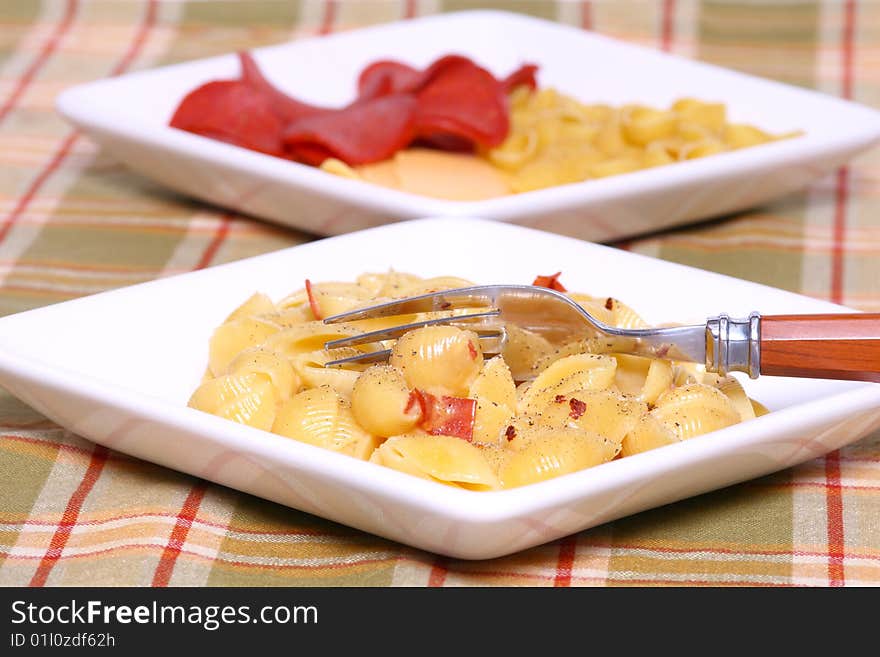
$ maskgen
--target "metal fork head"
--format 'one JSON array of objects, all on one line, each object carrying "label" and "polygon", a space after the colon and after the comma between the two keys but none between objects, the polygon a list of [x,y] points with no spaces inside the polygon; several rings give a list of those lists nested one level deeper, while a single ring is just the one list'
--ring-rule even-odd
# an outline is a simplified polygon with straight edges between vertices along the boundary
[{"label": "metal fork head", "polygon": [[[450,325],[473,330],[479,338],[481,350],[486,355],[501,353],[508,338],[503,326],[491,323],[501,312],[496,309],[489,309],[481,312],[435,317],[341,338],[326,342],[324,347],[329,350],[366,344],[379,343],[395,339],[412,330],[435,325]],[[390,357],[391,349],[381,349],[379,350],[326,362],[325,367],[341,366],[346,364],[380,362]]]},{"label": "metal fork head", "polygon": [[582,332],[586,323],[602,334],[615,329],[591,317],[575,302],[565,295],[550,289],[526,285],[485,285],[438,291],[413,297],[400,299],[346,312],[323,319],[328,324],[400,315],[443,311],[466,308],[493,312],[505,321],[539,332],[562,328]]},{"label": "metal fork head", "polygon": [[[329,324],[409,314],[444,311],[465,308],[478,310],[472,315],[482,318],[484,329],[501,331],[506,323],[539,333],[549,338],[587,337],[600,335],[627,338],[631,346],[627,351],[632,354],[705,362],[706,346],[705,326],[637,329],[621,329],[599,321],[567,295],[548,288],[525,285],[485,285],[445,290],[383,303],[335,315],[322,320]],[[371,340],[365,335],[331,341],[326,347],[336,347],[363,344]],[[398,335],[426,324],[416,323],[374,333],[386,336]],[[328,366],[354,362],[364,362],[369,358],[378,358],[366,352],[363,358],[356,357],[327,363]],[[434,323],[451,323],[463,318],[451,317]]]},{"label": "metal fork head", "polygon": [[[325,343],[325,349],[330,349],[378,342],[398,338],[408,331],[434,325],[463,325],[467,328],[470,323],[476,328],[482,322],[496,318],[501,314],[496,308],[481,312],[432,318],[408,323],[337,339]],[[326,319],[324,323],[329,323]]]}]

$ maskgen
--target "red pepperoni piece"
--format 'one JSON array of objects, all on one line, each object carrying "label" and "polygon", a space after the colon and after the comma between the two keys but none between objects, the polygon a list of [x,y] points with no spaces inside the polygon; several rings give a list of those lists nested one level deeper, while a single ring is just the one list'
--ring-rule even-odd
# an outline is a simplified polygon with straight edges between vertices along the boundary
[{"label": "red pepperoni piece", "polygon": [[463,137],[483,146],[496,146],[504,140],[509,130],[507,99],[501,84],[487,71],[464,57],[450,56],[437,61],[425,73],[425,80],[417,93],[418,103],[415,127],[418,136],[440,134]]},{"label": "red pepperoni piece", "polygon": [[384,94],[408,92],[418,94],[419,102],[416,123],[417,137],[421,143],[446,150],[472,151],[475,143],[488,146],[496,145],[505,138],[508,130],[506,95],[508,90],[519,84],[533,84],[536,67],[529,65],[522,67],[502,82],[468,58],[458,55],[448,55],[437,60],[422,72],[399,62],[385,60],[376,62],[365,69],[360,76],[358,86],[361,100],[374,98]]},{"label": "red pepperoni piece", "polygon": [[416,99],[408,94],[395,94],[360,103],[355,103],[343,109],[328,111],[303,118],[289,125],[284,133],[283,140],[288,154],[295,159],[310,164],[319,165],[328,157],[337,158],[351,165],[358,165],[387,159],[412,141]]},{"label": "red pepperoni piece", "polygon": [[254,93],[252,88],[240,81],[214,81],[201,86],[188,94],[179,105],[170,122],[171,126],[197,134],[268,154],[283,156],[281,138],[284,122],[273,110],[271,101],[263,95]]},{"label": "red pepperoni piece", "polygon": [[427,68],[422,72],[420,80],[414,89],[421,90],[436,78],[451,69],[459,65],[472,66],[477,65],[470,59],[461,55],[452,54],[441,57],[436,60]]},{"label": "red pepperoni piece", "polygon": [[399,62],[387,60],[380,60],[366,67],[361,73],[358,80],[358,100],[367,100],[386,95],[410,91],[420,83],[422,78],[422,73],[413,67]]},{"label": "red pepperoni piece", "polygon": [[[416,123],[417,144],[448,151],[473,152],[476,143],[488,146],[499,144],[508,132],[506,94],[508,87],[469,59],[459,55],[449,55],[439,59],[422,72],[399,62],[385,60],[373,63],[364,70],[359,79],[359,100],[370,99],[384,94],[406,92],[418,94],[419,102]],[[523,67],[509,77],[512,85],[534,83],[534,68]]]}]

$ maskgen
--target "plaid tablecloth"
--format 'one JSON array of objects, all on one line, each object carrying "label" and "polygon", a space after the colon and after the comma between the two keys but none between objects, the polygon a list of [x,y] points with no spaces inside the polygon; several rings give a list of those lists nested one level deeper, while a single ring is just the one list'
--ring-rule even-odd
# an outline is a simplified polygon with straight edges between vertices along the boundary
[{"label": "plaid tablecloth", "polygon": [[[454,561],[426,553],[116,453],[68,433],[6,393],[0,392],[0,585],[315,585],[319,586],[844,585],[880,585],[880,434],[794,469],[643,513],[505,558],[480,562]],[[6,314],[298,244],[316,238],[186,200],[126,170],[54,114],[56,94],[72,84],[133,70],[423,14],[488,6],[539,15],[645,45],[880,106],[880,2],[847,0],[755,2],[727,0],[519,1],[476,3],[459,0],[191,0],[3,0],[0,4],[0,313]],[[641,253],[757,281],[866,310],[880,311],[880,153],[876,150],[801,193],[739,215],[617,245]]]}]

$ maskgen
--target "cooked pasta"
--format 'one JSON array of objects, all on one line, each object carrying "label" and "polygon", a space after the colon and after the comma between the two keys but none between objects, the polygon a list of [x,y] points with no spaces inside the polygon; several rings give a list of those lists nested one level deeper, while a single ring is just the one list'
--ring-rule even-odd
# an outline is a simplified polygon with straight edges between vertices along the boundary
[{"label": "cooked pasta", "polygon": [[795,134],[773,135],[754,126],[728,122],[725,104],[689,98],[678,99],[667,110],[639,105],[612,106],[600,104],[584,104],[551,88],[531,92],[523,86],[511,94],[511,128],[507,138],[500,146],[483,151],[481,155],[506,172],[511,192],[522,192],[597,178],[601,178],[703,157],[778,140]]},{"label": "cooked pasta", "polygon": [[[707,374],[701,365],[628,355],[626,341],[597,335],[569,336],[506,325],[507,339],[500,355],[484,354],[480,336],[465,323],[424,326],[382,343],[328,350],[323,345],[330,340],[415,321],[454,316],[467,311],[451,310],[326,325],[320,320],[328,315],[389,300],[472,284],[457,277],[423,278],[393,271],[384,274],[366,273],[352,283],[307,283],[277,303],[259,292],[244,301],[215,331],[208,344],[209,358],[205,377],[188,402],[191,407],[265,431],[446,485],[476,491],[500,490],[535,483],[700,436],[764,414],[768,410],[748,396],[736,377]],[[604,322],[626,328],[648,326],[633,309],[614,298],[569,293],[570,297]],[[668,134],[669,128],[661,116],[640,112],[633,130],[640,140]],[[378,349],[389,349],[388,362],[325,368],[326,362]],[[724,114],[710,106],[685,104],[681,108],[697,126],[716,127]],[[563,104],[568,113],[581,111]]]}]

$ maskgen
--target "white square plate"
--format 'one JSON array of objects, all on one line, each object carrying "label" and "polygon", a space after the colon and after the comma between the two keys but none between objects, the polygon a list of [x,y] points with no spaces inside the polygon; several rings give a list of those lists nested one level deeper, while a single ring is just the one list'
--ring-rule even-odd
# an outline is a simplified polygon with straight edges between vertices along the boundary
[{"label": "white square plate", "polygon": [[511,553],[632,513],[791,466],[858,439],[880,425],[880,384],[765,377],[745,383],[748,393],[771,408],[773,413],[711,434],[526,487],[496,492],[458,490],[209,415],[185,406],[205,370],[209,336],[235,306],[259,289],[277,300],[302,285],[303,280],[352,280],[362,272],[396,270],[428,276],[454,274],[482,283],[530,283],[534,275],[562,270],[568,288],[624,300],[651,322],[700,321],[713,314],[836,312],[844,308],[779,290],[556,235],[485,220],[446,218],[398,223],[14,315],[0,319],[0,385],[69,430],[117,450],[405,543],[455,557],[488,558]]},{"label": "white square plate", "polygon": [[500,77],[526,61],[540,64],[539,82],[587,102],[638,103],[664,107],[685,95],[727,103],[732,121],[751,123],[777,134],[802,129],[805,136],[687,162],[622,175],[477,202],[445,201],[378,187],[171,128],[167,124],[181,98],[207,80],[235,78],[240,70],[234,54],[180,64],[85,84],[64,92],[57,101],[60,112],[128,166],[174,189],[221,206],[324,235],[339,234],[402,219],[430,216],[477,216],[517,223],[595,241],[610,240],[746,208],[803,186],[835,168],[880,139],[880,114],[870,109],[821,94],[638,47],[570,27],[517,14],[489,11],[441,15],[258,49],[254,57],[276,86],[305,101],[341,106],[354,97],[357,74],[368,63],[380,58],[398,59],[420,67],[453,50],[471,57]]}]

